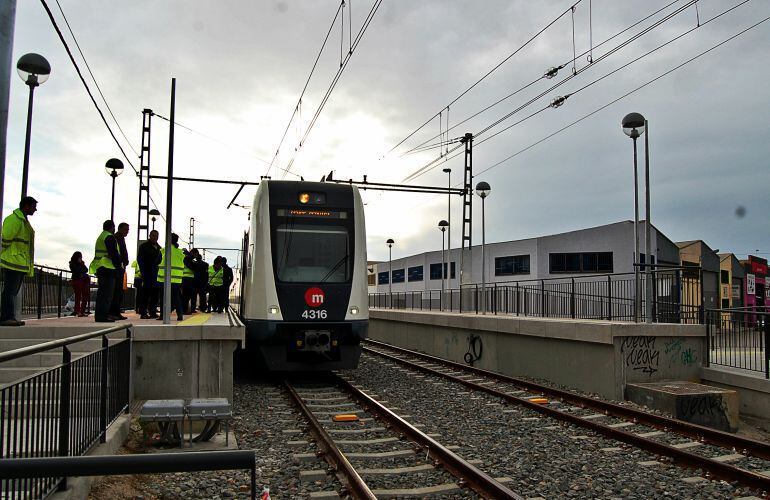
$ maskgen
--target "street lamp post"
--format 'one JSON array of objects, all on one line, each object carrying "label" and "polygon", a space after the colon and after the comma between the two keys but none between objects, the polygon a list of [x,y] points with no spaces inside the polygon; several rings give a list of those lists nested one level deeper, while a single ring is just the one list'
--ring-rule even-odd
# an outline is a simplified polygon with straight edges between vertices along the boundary
[{"label": "street lamp post", "polygon": [[155,230],[155,225],[156,217],[160,216],[160,212],[156,209],[152,209],[147,213],[151,216],[152,224],[152,230]]},{"label": "street lamp post", "polygon": [[[633,140],[633,164],[634,186],[634,208],[635,214],[633,230],[634,230],[634,265],[635,287],[635,320],[639,321],[641,314],[641,303],[640,298],[641,292],[639,276],[639,265],[640,260],[638,227],[639,221],[638,184],[637,149],[637,139],[644,133],[646,125],[646,120],[641,114],[633,112],[628,114],[623,118],[622,123],[623,132]],[[647,252],[646,261],[650,259],[648,247]],[[649,228],[649,219],[647,225]]]},{"label": "street lamp post", "polygon": [[485,200],[489,195],[491,191],[490,185],[486,181],[481,181],[476,186],[476,193],[482,198],[482,257],[481,261],[482,271],[482,291],[481,304],[482,314],[486,314],[486,273],[485,250]]},{"label": "street lamp post", "polygon": [[444,311],[443,310],[444,296],[446,287],[445,286],[445,281],[449,274],[448,266],[446,262],[445,255],[444,233],[449,229],[450,226],[447,220],[441,220],[438,224],[439,229],[442,233],[442,254],[441,275],[442,279],[441,281],[442,285],[440,300],[440,310]]},{"label": "street lamp post", "polygon": [[21,198],[27,196],[31,131],[34,89],[46,81],[50,75],[51,69],[50,65],[44,57],[38,54],[33,53],[29,53],[20,57],[17,63],[17,71],[22,80],[30,87],[28,106],[25,147],[23,165]]},{"label": "street lamp post", "polygon": [[111,158],[106,162],[105,166],[105,170],[107,174],[111,176],[112,180],[111,212],[110,216],[110,220],[114,220],[115,192],[115,181],[118,176],[122,174],[124,167],[123,163],[119,159]]},{"label": "street lamp post", "polygon": [[392,308],[392,247],[394,243],[395,243],[393,239],[389,238],[386,242],[389,249],[389,260],[388,285],[389,293],[388,291],[389,303],[389,307]]}]

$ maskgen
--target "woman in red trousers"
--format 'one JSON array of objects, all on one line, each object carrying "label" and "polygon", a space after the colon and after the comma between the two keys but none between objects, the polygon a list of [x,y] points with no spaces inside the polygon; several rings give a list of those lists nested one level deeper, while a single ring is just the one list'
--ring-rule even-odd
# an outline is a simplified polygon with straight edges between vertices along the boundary
[{"label": "woman in red trousers", "polygon": [[69,264],[72,275],[72,285],[75,293],[74,316],[82,317],[86,316],[87,304],[90,298],[90,278],[88,274],[88,269],[83,260],[81,252],[77,251],[73,253]]}]

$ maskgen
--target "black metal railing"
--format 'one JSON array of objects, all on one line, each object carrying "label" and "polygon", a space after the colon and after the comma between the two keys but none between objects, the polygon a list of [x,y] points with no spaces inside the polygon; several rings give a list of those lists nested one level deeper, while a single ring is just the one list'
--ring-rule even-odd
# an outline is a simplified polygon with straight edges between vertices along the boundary
[{"label": "black metal railing", "polygon": [[[0,365],[4,368],[34,356],[50,356],[53,349],[62,349],[61,364],[8,385],[0,390],[0,463],[24,458],[83,455],[100,442],[105,442],[107,427],[123,413],[128,411],[130,402],[131,370],[132,325],[128,324],[0,353]],[[0,483],[0,497],[5,499],[28,498],[42,498],[61,486],[66,479],[53,475],[43,477],[16,479],[3,479]],[[74,360],[69,345],[101,337],[102,348]],[[117,341],[108,339],[108,334],[125,331],[125,338]]]},{"label": "black metal railing", "polygon": [[75,476],[89,476],[168,473],[220,470],[249,470],[251,478],[250,499],[256,499],[256,454],[252,451],[237,450],[239,451],[214,451],[177,454],[111,455],[103,456],[73,457],[29,458],[5,461],[0,461],[0,480],[4,483],[11,480],[19,481],[44,478],[52,474],[60,477]]},{"label": "black metal railing", "polygon": [[[74,304],[74,292],[69,270],[36,264],[33,276],[25,276],[23,283],[21,295],[21,315],[23,319],[67,316],[73,312]],[[123,297],[122,308],[126,310],[133,310],[136,304],[135,289],[128,285]],[[96,280],[92,277],[86,312],[90,312],[95,303],[96,293]],[[0,287],[2,284],[2,273],[0,273]],[[122,286],[121,282],[118,286]]]},{"label": "black metal railing", "polygon": [[717,365],[760,373],[767,379],[770,378],[770,325],[770,312],[766,307],[761,306],[754,308],[712,309],[706,310],[707,340],[707,349],[708,355],[706,365]]},{"label": "black metal railing", "polygon": [[[647,302],[643,293],[636,294],[637,285],[633,273],[613,274],[489,283],[484,287],[477,283],[443,291],[439,290],[428,290],[369,294],[369,307],[378,308],[448,311],[541,317],[626,321],[644,321]],[[654,271],[651,279],[653,299],[651,303],[652,317],[654,322],[698,324],[702,322],[702,293],[699,276],[690,275],[678,268]],[[646,278],[644,274],[640,276],[639,289],[644,290]]]}]

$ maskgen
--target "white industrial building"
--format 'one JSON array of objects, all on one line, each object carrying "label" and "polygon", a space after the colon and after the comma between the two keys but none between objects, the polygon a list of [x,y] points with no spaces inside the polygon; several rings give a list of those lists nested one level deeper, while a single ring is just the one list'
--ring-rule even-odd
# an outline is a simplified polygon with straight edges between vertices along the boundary
[{"label": "white industrial building", "polygon": [[[486,244],[486,283],[496,283],[553,278],[579,277],[595,274],[634,273],[633,260],[634,242],[632,221],[624,221],[601,226],[552,235],[519,240]],[[438,250],[405,257],[394,258],[391,263],[386,261],[370,265],[374,279],[370,281],[369,292],[387,293],[392,274],[392,292],[441,290],[441,272],[442,252]],[[652,263],[680,265],[679,249],[673,241],[660,232],[652,224],[651,233],[653,256]],[[473,245],[471,252],[466,249],[465,258],[471,261],[465,263],[466,275],[463,284],[481,283],[481,245]],[[460,249],[454,248],[445,253],[449,271],[446,288],[458,288],[460,280]],[[645,222],[639,224],[640,262],[645,262],[644,246]],[[398,246],[393,246],[394,253],[398,254]]]}]

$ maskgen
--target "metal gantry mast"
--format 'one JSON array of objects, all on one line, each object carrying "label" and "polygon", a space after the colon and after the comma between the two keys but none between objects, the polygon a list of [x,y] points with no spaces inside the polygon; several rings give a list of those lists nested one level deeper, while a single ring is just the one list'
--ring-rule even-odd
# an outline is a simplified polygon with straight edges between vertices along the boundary
[{"label": "metal gantry mast", "polygon": [[142,114],[142,132],[140,161],[139,180],[139,194],[138,211],[137,234],[137,245],[141,242],[148,239],[150,227],[149,222],[150,196],[150,160],[151,154],[150,150],[151,134],[151,119],[154,113],[151,109],[143,109]]},{"label": "metal gantry mast", "polygon": [[191,217],[189,221],[189,248],[190,250],[195,247],[194,243],[195,231],[195,218]]},{"label": "metal gantry mast", "polygon": [[[459,282],[460,286],[466,281],[465,272],[465,250],[467,241],[468,255],[468,259],[471,263],[472,269],[472,201],[473,197],[472,184],[473,180],[472,167],[472,153],[473,135],[470,133],[466,133],[461,141],[465,145],[464,166],[462,234],[460,260],[460,278]],[[451,270],[447,270],[447,274],[451,275]]]}]

